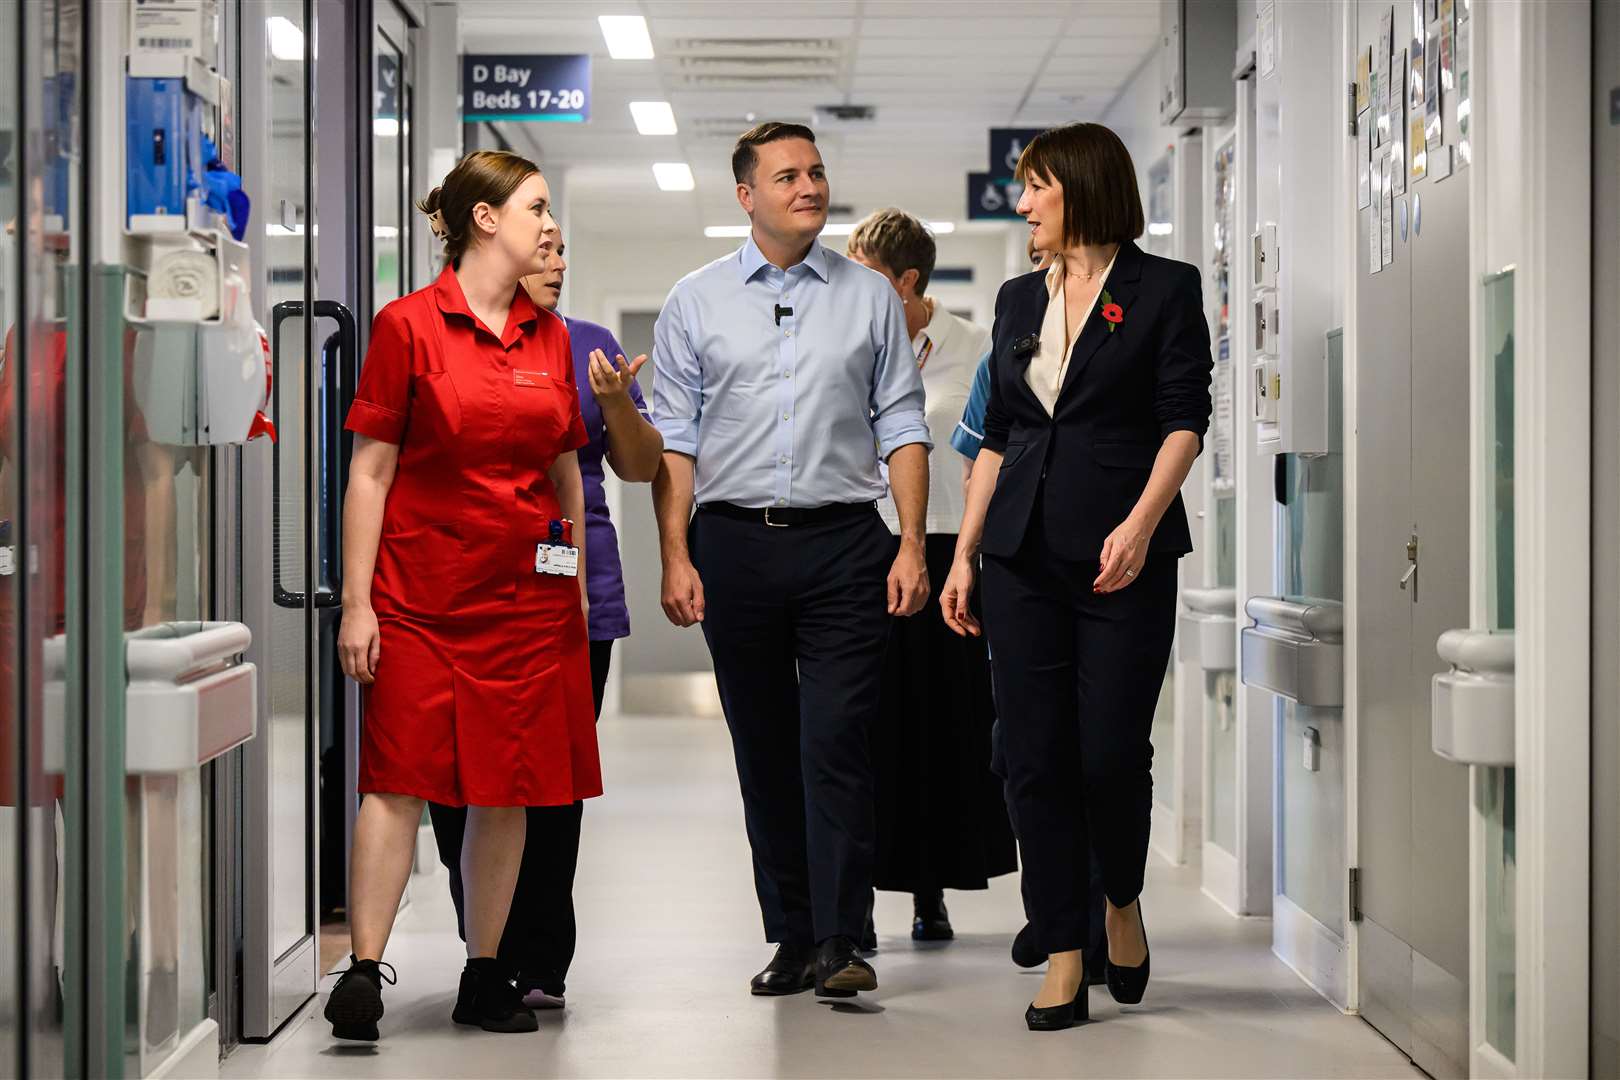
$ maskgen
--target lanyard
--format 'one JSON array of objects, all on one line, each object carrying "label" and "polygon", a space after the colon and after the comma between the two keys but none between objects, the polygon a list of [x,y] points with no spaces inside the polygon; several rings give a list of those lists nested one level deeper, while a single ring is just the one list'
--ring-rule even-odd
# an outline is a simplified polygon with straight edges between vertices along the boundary
[{"label": "lanyard", "polygon": [[926,338],[923,346],[917,355],[917,367],[920,372],[925,366],[934,346],[934,341],[930,338]]}]

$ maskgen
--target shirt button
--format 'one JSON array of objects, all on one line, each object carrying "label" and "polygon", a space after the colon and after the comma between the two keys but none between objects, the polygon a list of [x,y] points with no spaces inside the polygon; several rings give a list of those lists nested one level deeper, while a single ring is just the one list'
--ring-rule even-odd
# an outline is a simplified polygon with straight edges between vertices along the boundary
[{"label": "shirt button", "polygon": [[784,455],[779,458],[779,463],[784,465],[789,464],[790,460],[788,456]]},{"label": "shirt button", "polygon": [[783,421],[789,421],[791,415],[790,413],[784,412],[782,416]]},{"label": "shirt button", "polygon": [[789,330],[785,332],[785,337],[791,338],[793,335],[791,330]]},{"label": "shirt button", "polygon": [[782,373],[785,379],[792,379],[792,371],[787,371]]},{"label": "shirt button", "polygon": [[776,501],[776,505],[781,506],[785,505],[786,501],[784,498],[778,498]]}]

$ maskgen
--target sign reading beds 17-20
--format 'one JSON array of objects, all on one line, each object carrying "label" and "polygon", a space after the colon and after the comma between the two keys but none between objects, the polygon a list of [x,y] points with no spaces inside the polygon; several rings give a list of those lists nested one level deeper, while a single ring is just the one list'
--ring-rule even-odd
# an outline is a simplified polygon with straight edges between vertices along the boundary
[{"label": "sign reading beds 17-20", "polygon": [[589,120],[590,62],[589,55],[514,55],[468,54],[463,56],[462,111],[464,121],[526,121],[583,123]]}]

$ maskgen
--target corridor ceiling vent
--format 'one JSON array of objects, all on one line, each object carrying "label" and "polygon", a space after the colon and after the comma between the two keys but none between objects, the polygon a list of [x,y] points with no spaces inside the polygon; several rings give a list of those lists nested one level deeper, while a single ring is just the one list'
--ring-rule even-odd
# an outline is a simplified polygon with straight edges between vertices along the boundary
[{"label": "corridor ceiling vent", "polygon": [[874,106],[868,105],[842,104],[816,106],[813,111],[813,126],[819,130],[855,129],[872,126],[876,122],[877,112]]},{"label": "corridor ceiling vent", "polygon": [[845,43],[829,38],[681,38],[673,40],[666,51],[665,69],[672,88],[702,90],[733,89],[761,90],[776,88],[836,88],[845,62]]}]

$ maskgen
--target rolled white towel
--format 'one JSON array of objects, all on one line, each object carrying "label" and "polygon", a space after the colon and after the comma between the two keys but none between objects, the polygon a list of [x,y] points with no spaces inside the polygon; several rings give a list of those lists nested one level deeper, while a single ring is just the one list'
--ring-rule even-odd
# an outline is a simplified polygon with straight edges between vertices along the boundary
[{"label": "rolled white towel", "polygon": [[155,259],[148,276],[147,291],[148,299],[194,301],[201,307],[200,318],[207,319],[216,317],[220,310],[220,287],[218,262],[210,253],[193,250],[181,249],[167,252]]}]

